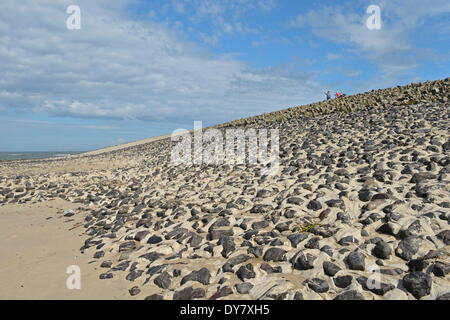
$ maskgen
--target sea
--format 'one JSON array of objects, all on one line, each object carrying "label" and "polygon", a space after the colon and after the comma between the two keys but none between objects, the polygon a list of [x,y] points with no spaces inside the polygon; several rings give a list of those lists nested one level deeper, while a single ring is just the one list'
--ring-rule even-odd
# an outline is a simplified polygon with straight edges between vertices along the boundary
[{"label": "sea", "polygon": [[71,155],[79,154],[84,152],[78,151],[67,151],[61,152],[55,151],[57,152],[0,152],[0,160],[16,160],[35,159],[52,158],[65,157]]}]

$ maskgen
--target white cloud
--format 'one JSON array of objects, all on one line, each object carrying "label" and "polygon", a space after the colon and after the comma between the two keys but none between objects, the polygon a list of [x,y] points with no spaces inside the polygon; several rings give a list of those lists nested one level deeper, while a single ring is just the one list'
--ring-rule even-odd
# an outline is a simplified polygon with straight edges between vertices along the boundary
[{"label": "white cloud", "polygon": [[343,74],[348,77],[356,77],[362,74],[362,72],[361,71],[357,71],[347,70],[349,71],[344,71]]},{"label": "white cloud", "polygon": [[120,127],[105,125],[96,125],[74,124],[70,124],[57,122],[37,120],[21,119],[16,118],[2,117],[0,121],[7,122],[11,123],[12,122],[18,123],[35,126],[45,127],[66,128],[84,129],[97,130],[108,130],[106,131],[115,130],[120,130]]},{"label": "white cloud", "polygon": [[185,11],[185,3],[182,1],[176,0],[172,0],[172,5],[174,9],[177,13],[184,13]]},{"label": "white cloud", "polygon": [[331,53],[328,53],[327,58],[330,62],[331,61],[339,59],[339,55]]},{"label": "white cloud", "polygon": [[183,7],[183,13],[190,15],[190,20],[195,24],[205,22],[211,25],[210,34],[202,34],[200,35],[206,44],[216,46],[221,38],[225,35],[234,34],[261,34],[261,27],[251,27],[246,23],[248,16],[256,12],[267,13],[271,11],[276,6],[274,0],[233,0],[229,1],[213,0],[175,0],[172,5],[175,12],[179,12],[179,7]]},{"label": "white cloud", "polygon": [[[355,52],[372,62],[377,63],[386,76],[410,72],[423,62],[432,60],[436,58],[430,50],[415,47],[411,40],[415,30],[420,27],[423,20],[427,17],[450,12],[450,3],[445,0],[435,0],[432,5],[426,1],[418,0],[391,0],[389,1],[379,1],[377,5],[381,6],[382,30],[369,30],[366,26],[367,14],[363,11],[354,11],[360,6],[351,5],[331,7],[324,7],[320,9],[311,10],[307,13],[298,15],[285,25],[290,28],[310,28],[314,34],[330,41],[352,45]],[[332,60],[329,54],[327,59]]]},{"label": "white cloud", "polygon": [[[154,121],[188,120],[195,119],[217,122],[308,102],[321,98],[318,85],[311,76],[273,69],[255,70],[229,56],[216,56],[190,43],[183,42],[163,24],[129,20],[125,14],[128,0],[118,0],[78,1],[81,11],[82,30],[69,31],[64,23],[68,16],[64,10],[74,1],[66,0],[57,2],[48,0],[32,1],[1,0],[0,6],[0,100],[2,106],[26,112],[32,111],[61,116],[88,118],[132,119]],[[204,8],[204,12],[221,12],[213,7]]]}]

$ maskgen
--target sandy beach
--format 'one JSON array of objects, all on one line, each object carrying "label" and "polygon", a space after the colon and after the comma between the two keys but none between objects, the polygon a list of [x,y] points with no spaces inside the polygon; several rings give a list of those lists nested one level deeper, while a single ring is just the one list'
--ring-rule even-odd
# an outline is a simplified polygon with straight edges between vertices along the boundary
[{"label": "sandy beach", "polygon": [[[0,299],[49,299],[53,300],[68,299],[121,299],[128,298],[128,285],[125,280],[116,279],[106,283],[99,280],[97,274],[99,267],[92,263],[92,258],[79,252],[87,237],[83,233],[82,220],[78,215],[71,218],[64,218],[62,214],[64,211],[74,207],[72,203],[62,200],[54,200],[43,204],[25,205],[9,205],[2,207],[0,214],[0,240],[2,244],[0,270],[0,282],[2,286],[0,293]],[[69,276],[66,272],[70,265],[78,265],[81,270],[81,289],[67,290],[66,281]]]}]

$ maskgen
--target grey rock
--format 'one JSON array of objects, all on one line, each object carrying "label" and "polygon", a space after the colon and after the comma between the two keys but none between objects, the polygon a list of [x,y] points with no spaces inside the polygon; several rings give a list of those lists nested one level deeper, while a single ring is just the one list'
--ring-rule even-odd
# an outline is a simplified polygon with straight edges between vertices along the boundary
[{"label": "grey rock", "polygon": [[439,277],[445,277],[450,271],[450,264],[442,262],[437,262],[433,265],[433,269],[432,270],[434,275],[438,276]]},{"label": "grey rock", "polygon": [[443,145],[442,143],[442,148],[444,152],[450,151],[450,141],[445,142]]},{"label": "grey rock", "polygon": [[341,199],[332,199],[334,200],[329,200],[324,203],[326,203],[328,207],[335,208],[340,208],[342,210],[346,209],[345,208],[345,204],[343,200]]},{"label": "grey rock", "polygon": [[237,276],[240,280],[245,281],[245,279],[250,279],[255,278],[256,275],[251,264],[247,264],[246,266],[241,266],[236,273]]},{"label": "grey rock", "polygon": [[65,216],[63,217],[70,217],[76,214],[75,213],[74,211],[69,209],[69,210],[64,211],[63,215]]},{"label": "grey rock", "polygon": [[263,258],[265,262],[266,261],[272,261],[277,262],[286,261],[286,251],[279,248],[269,248],[265,253]]},{"label": "grey rock", "polygon": [[343,246],[347,246],[354,243],[358,243],[358,240],[353,236],[345,236],[339,240],[339,244]]},{"label": "grey rock", "polygon": [[333,251],[331,247],[327,245],[323,246],[320,250],[323,252],[324,252],[331,257],[333,256]]},{"label": "grey rock", "polygon": [[318,293],[324,293],[328,291],[329,289],[329,287],[328,282],[322,279],[318,278],[312,278],[314,279],[309,279],[305,281],[305,284],[307,284],[309,288]]},{"label": "grey rock", "polygon": [[219,244],[222,245],[223,249],[221,253],[224,258],[227,258],[231,253],[235,251],[236,248],[235,245],[233,238],[229,236],[225,236],[220,239]]},{"label": "grey rock", "polygon": [[195,289],[191,286],[184,289],[175,292],[173,296],[173,300],[192,300],[197,298],[201,298],[205,297],[205,290],[201,288],[197,288]]},{"label": "grey rock", "polygon": [[204,238],[197,234],[193,234],[191,238],[188,241],[191,247],[195,248],[199,246],[203,240],[203,239]]},{"label": "grey rock", "polygon": [[233,236],[234,233],[232,229],[227,230],[211,229],[208,234],[209,240],[217,240],[225,236]]},{"label": "grey rock", "polygon": [[170,286],[172,278],[168,272],[164,271],[154,279],[154,283],[159,287],[163,289],[168,289]]},{"label": "grey rock", "polygon": [[369,279],[366,277],[362,276],[357,278],[358,283],[362,286],[364,290],[367,290],[379,295],[383,296],[385,294],[389,291],[393,290],[395,287],[394,285],[382,283],[376,280]]},{"label": "grey rock", "polygon": [[140,277],[143,273],[145,271],[141,270],[135,270],[131,271],[126,277],[126,280],[133,281]]},{"label": "grey rock", "polygon": [[260,269],[268,273],[268,274],[275,273],[280,273],[282,272],[282,268],[280,266],[274,267],[273,267],[266,263],[262,263],[264,264],[261,264]]},{"label": "grey rock", "polygon": [[446,293],[438,297],[436,300],[443,301],[445,301],[450,300],[450,292]]},{"label": "grey rock", "polygon": [[263,213],[268,213],[274,209],[271,205],[257,204],[259,205],[256,205],[250,209],[250,213],[260,213],[265,214]]},{"label": "grey rock", "polygon": [[320,238],[318,237],[313,237],[305,244],[305,248],[314,249],[319,249],[320,245]]},{"label": "grey rock", "polygon": [[417,300],[425,296],[430,294],[431,289],[432,285],[432,280],[431,276],[425,273],[421,272],[413,272],[408,274],[403,277],[403,285]]},{"label": "grey rock", "polygon": [[133,241],[128,241],[121,244],[120,244],[119,248],[119,252],[131,250],[134,250],[136,247],[136,243]]},{"label": "grey rock", "polygon": [[224,286],[220,288],[219,288],[216,293],[209,298],[209,300],[216,300],[223,297],[233,294],[233,293],[232,289],[228,286]]},{"label": "grey rock", "polygon": [[130,261],[124,261],[120,263],[111,269],[114,271],[124,271],[129,267],[130,263]]},{"label": "grey rock", "polygon": [[99,259],[103,257],[104,255],[104,251],[99,251],[95,253],[93,257],[96,259]]},{"label": "grey rock", "polygon": [[284,214],[284,216],[288,219],[292,219],[295,215],[296,211],[292,209],[287,209]]},{"label": "grey rock", "polygon": [[387,243],[384,241],[379,241],[375,246],[372,251],[372,254],[376,257],[380,258],[381,259],[389,259],[390,255],[392,254],[392,250],[388,243]]},{"label": "grey rock", "polygon": [[146,297],[145,300],[155,301],[160,300],[164,300],[162,295],[157,294],[153,294],[153,295]]},{"label": "grey rock", "polygon": [[297,248],[298,244],[304,240],[308,238],[308,235],[304,233],[296,233],[292,234],[287,237],[288,239],[291,243],[292,247]]},{"label": "grey rock", "polygon": [[162,242],[163,238],[155,235],[153,236],[151,236],[147,241],[148,244],[156,244]]},{"label": "grey rock", "polygon": [[283,222],[280,223],[275,226],[276,227],[274,228],[280,232],[288,231],[289,229],[289,227],[287,223]]},{"label": "grey rock", "polygon": [[441,232],[436,235],[439,238],[447,245],[450,245],[450,230],[445,230]]},{"label": "grey rock", "polygon": [[423,259],[413,259],[409,261],[408,260],[407,266],[409,267],[409,271],[412,272],[417,271],[421,271],[428,267],[429,263],[429,262]]},{"label": "grey rock", "polygon": [[205,285],[208,285],[210,281],[210,277],[211,277],[209,270],[207,268],[203,268],[197,271],[194,271],[182,278],[181,282],[181,286],[182,285],[189,281],[196,281],[201,283]]},{"label": "grey rock", "polygon": [[139,241],[139,242],[143,240],[149,233],[148,231],[141,231],[139,232],[135,235],[134,240]]},{"label": "grey rock", "polygon": [[341,288],[345,288],[349,286],[352,283],[353,277],[349,275],[345,275],[347,276],[340,276],[333,279],[334,282],[337,287]]},{"label": "grey rock", "polygon": [[293,301],[294,300],[306,300],[303,298],[303,294],[299,291],[297,291],[294,295]]},{"label": "grey rock", "polygon": [[299,270],[306,270],[314,268],[314,262],[317,258],[311,254],[307,253],[306,256],[303,252],[299,252],[294,258],[293,264],[293,268]]},{"label": "grey rock", "polygon": [[253,230],[257,230],[265,228],[269,226],[269,222],[265,220],[263,221],[259,221],[252,223],[252,228]]},{"label": "grey rock", "polygon": [[255,247],[252,247],[248,248],[247,252],[248,254],[252,254],[257,258],[261,257],[263,254],[263,246],[259,246]]},{"label": "grey rock", "polygon": [[99,278],[100,279],[109,279],[113,278],[113,274],[111,273],[104,273],[100,275]]},{"label": "grey rock", "polygon": [[285,244],[278,238],[277,238],[275,239],[274,240],[270,242],[270,246],[281,246]]},{"label": "grey rock", "polygon": [[402,240],[397,247],[395,251],[396,255],[403,259],[407,261],[411,260],[413,256],[417,253],[420,247],[421,243],[421,239],[418,237],[414,236],[410,236]]},{"label": "grey rock", "polygon": [[373,194],[370,190],[364,189],[363,189],[359,191],[358,196],[360,201],[367,202],[371,200]]},{"label": "grey rock", "polygon": [[304,300],[303,294],[301,292],[297,291],[294,296],[293,299],[294,300]]},{"label": "grey rock", "polygon": [[160,273],[169,265],[165,264],[161,264],[163,265],[151,266],[149,267],[147,273],[147,274],[152,275]]},{"label": "grey rock", "polygon": [[140,293],[142,291],[136,286],[135,286],[130,289],[129,290],[130,295],[133,296],[134,296]]},{"label": "grey rock", "polygon": [[[399,225],[393,222],[389,222],[382,224],[376,231],[383,234],[391,235],[396,237],[398,233],[400,228]],[[393,213],[391,214],[385,216],[390,220],[397,217],[395,213]]]},{"label": "grey rock", "polygon": [[178,228],[170,232],[165,235],[165,239],[168,240],[174,239],[175,240],[182,238],[187,232],[188,234],[188,230],[184,228]]},{"label": "grey rock", "polygon": [[155,261],[161,257],[162,256],[163,256],[162,254],[155,252],[151,252],[144,254],[139,257],[142,258],[143,258],[151,262]]},{"label": "grey rock", "polygon": [[287,202],[291,204],[301,205],[304,201],[304,200],[298,197],[292,197],[288,198]]},{"label": "grey rock", "polygon": [[103,261],[101,265],[100,266],[100,267],[105,268],[110,268],[112,265],[112,261],[110,260],[107,260]]},{"label": "grey rock", "polygon": [[251,257],[245,254],[241,254],[239,255],[231,258],[222,266],[223,272],[233,272],[233,268],[234,266],[242,263],[250,259],[251,259]]},{"label": "grey rock", "polygon": [[173,272],[173,277],[179,277],[181,274],[181,270],[179,269],[174,269]]},{"label": "grey rock", "polygon": [[316,211],[322,209],[322,205],[319,201],[315,200],[312,200],[308,203],[307,208],[314,211]]},{"label": "grey rock", "polygon": [[348,176],[350,175],[348,171],[345,169],[339,169],[334,172],[334,173],[339,176]]},{"label": "grey rock", "polygon": [[336,296],[334,300],[365,300],[363,295],[356,290],[348,290]]},{"label": "grey rock", "polygon": [[339,220],[346,224],[349,224],[350,222],[350,217],[348,213],[342,212],[338,212],[337,216],[337,220]]},{"label": "grey rock", "polygon": [[341,268],[335,264],[328,261],[324,261],[323,264],[323,269],[325,274],[331,277],[334,277],[335,274],[341,270]]},{"label": "grey rock", "polygon": [[365,269],[365,258],[363,254],[357,251],[355,251],[351,253],[346,257],[346,261],[350,269],[355,270],[359,270],[364,271]]},{"label": "grey rock", "polygon": [[253,287],[252,283],[244,282],[235,285],[236,291],[241,294],[248,294]]},{"label": "grey rock", "polygon": [[418,183],[423,182],[427,180],[435,179],[437,178],[436,175],[428,172],[423,172],[419,173],[415,173],[412,177],[410,181],[410,183]]}]

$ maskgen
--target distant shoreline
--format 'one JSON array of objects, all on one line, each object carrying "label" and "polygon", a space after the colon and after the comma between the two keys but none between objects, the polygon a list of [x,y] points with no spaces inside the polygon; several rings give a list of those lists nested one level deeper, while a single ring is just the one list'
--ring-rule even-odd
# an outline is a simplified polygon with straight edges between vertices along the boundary
[{"label": "distant shoreline", "polygon": [[0,162],[5,161],[30,160],[44,160],[62,158],[72,156],[92,156],[119,150],[152,142],[172,137],[172,134],[165,134],[167,135],[158,136],[117,145],[93,150],[87,151],[64,151],[42,152],[0,152]]},{"label": "distant shoreline", "polygon": [[37,152],[30,152],[24,151],[22,152],[0,152],[0,161],[6,161],[23,160],[42,159],[55,158],[68,157],[66,156],[81,154],[87,151],[59,151]]}]

